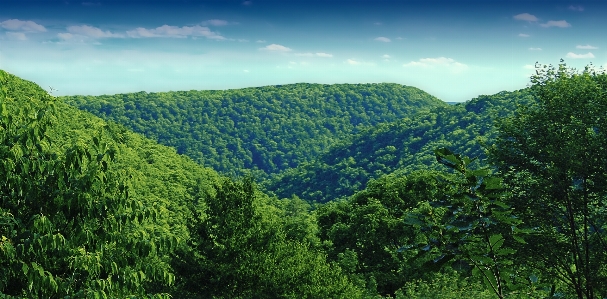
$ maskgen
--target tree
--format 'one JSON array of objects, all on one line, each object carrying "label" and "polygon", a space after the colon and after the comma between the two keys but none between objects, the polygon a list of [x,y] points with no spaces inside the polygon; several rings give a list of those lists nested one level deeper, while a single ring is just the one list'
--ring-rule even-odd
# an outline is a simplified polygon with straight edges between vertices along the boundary
[{"label": "tree", "polygon": [[522,297],[520,290],[529,284],[525,279],[521,280],[515,268],[512,255],[516,252],[511,245],[512,241],[526,242],[520,237],[523,233],[517,226],[522,223],[513,215],[509,206],[503,202],[505,191],[500,178],[492,174],[488,168],[471,169],[470,165],[475,160],[453,153],[444,147],[435,151],[438,162],[454,170],[457,177],[443,182],[452,187],[443,196],[439,196],[437,200],[420,203],[417,209],[409,213],[406,223],[417,227],[423,236],[416,245],[408,247],[420,249],[420,255],[431,255],[436,257],[427,263],[428,268],[438,269],[455,262],[470,267],[473,275],[482,279],[498,298],[504,298],[508,295],[517,294],[518,297]]},{"label": "tree", "polygon": [[494,146],[489,149],[490,159],[504,176],[512,194],[509,202],[524,222],[533,229],[533,240],[521,248],[521,257],[528,257],[525,263],[542,271],[567,285],[578,298],[607,298],[607,233],[607,218],[604,210],[607,205],[607,88],[607,74],[588,65],[582,73],[570,68],[562,61],[557,67],[536,64],[536,75],[532,76],[531,81],[536,103],[529,107],[520,107],[517,114],[502,121],[498,126],[499,134]]},{"label": "tree", "polygon": [[343,269],[350,272],[351,276],[367,283],[367,287],[371,292],[385,296],[392,296],[409,281],[423,276],[424,272],[420,267],[422,263],[414,259],[415,252],[401,249],[404,245],[414,243],[418,230],[406,224],[404,220],[409,212],[421,202],[433,200],[436,196],[444,193],[443,187],[435,178],[439,173],[427,171],[418,171],[405,176],[387,175],[373,181],[363,190],[345,200],[335,201],[321,205],[316,212],[319,225],[319,236],[326,246],[329,258],[340,263]]},{"label": "tree", "polygon": [[153,208],[145,208],[142,202],[130,199],[129,178],[126,173],[114,167],[112,163],[117,150],[114,144],[102,138],[101,133],[88,140],[75,143],[62,150],[52,146],[47,130],[55,123],[56,100],[48,95],[38,93],[24,99],[18,91],[25,87],[4,72],[0,72],[0,293],[10,296],[60,298],[147,296],[143,285],[149,282],[172,282],[173,276],[163,266],[161,258],[167,244],[145,237],[147,232],[143,225],[157,213]]},{"label": "tree", "polygon": [[215,192],[211,194],[200,194],[204,201],[199,207],[193,207],[197,219],[191,225],[192,238],[189,242],[190,248],[178,251],[174,263],[177,273],[181,276],[180,287],[174,295],[178,297],[195,298],[360,298],[360,292],[336,264],[327,262],[325,254],[311,245],[307,234],[300,234],[301,240],[292,240],[299,234],[277,216],[284,216],[286,212],[268,204],[269,200],[258,190],[250,177],[238,182],[227,178],[214,185]]}]

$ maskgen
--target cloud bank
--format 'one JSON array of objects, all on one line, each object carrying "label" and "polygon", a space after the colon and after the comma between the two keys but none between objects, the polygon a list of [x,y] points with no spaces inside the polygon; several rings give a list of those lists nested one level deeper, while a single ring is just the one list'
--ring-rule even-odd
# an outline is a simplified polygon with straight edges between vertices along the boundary
[{"label": "cloud bank", "polygon": [[198,26],[200,25],[192,26],[186,26],[180,27],[174,26],[164,25],[153,29],[148,29],[140,27],[126,32],[129,37],[136,38],[150,38],[154,37],[163,38],[175,38],[198,37],[205,37],[210,39],[223,40],[226,38],[212,31],[208,27]]}]

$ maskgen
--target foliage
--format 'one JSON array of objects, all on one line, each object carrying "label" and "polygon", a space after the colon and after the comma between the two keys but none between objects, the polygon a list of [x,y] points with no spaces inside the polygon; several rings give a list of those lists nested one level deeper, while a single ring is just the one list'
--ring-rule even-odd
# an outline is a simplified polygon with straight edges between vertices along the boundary
[{"label": "foliage", "polygon": [[511,92],[501,92],[490,96],[484,95],[460,104],[423,110],[398,121],[381,124],[342,140],[312,161],[302,163],[296,168],[287,170],[271,178],[265,185],[266,189],[280,197],[290,197],[294,195],[311,202],[325,202],[338,198],[351,195],[365,188],[368,181],[395,172],[409,173],[416,170],[432,169],[440,171],[440,166],[435,163],[434,148],[447,147],[464,155],[484,158],[483,143],[490,143],[495,136],[494,121],[513,114],[518,105],[525,105],[533,100],[528,89]]},{"label": "foliage", "polygon": [[[459,299],[464,298],[487,299],[496,297],[491,290],[485,289],[481,283],[473,280],[469,277],[463,277],[453,270],[452,272],[440,272],[432,273],[428,279],[421,279],[410,281],[400,290],[396,294],[395,299],[424,299],[428,298],[437,299]],[[525,297],[516,297],[520,299]]]},{"label": "foliage", "polygon": [[101,96],[73,96],[61,98],[64,102],[97,115],[107,120],[112,120],[163,144],[176,148],[179,154],[185,154],[201,164],[226,174],[238,175],[251,171],[261,178],[296,166],[300,163],[312,159],[334,143],[338,139],[359,131],[363,128],[386,122],[397,120],[423,108],[445,106],[443,102],[416,88],[394,84],[292,84],[280,86],[271,86],[220,91],[196,91],[149,93],[144,92]]},{"label": "foliage", "polygon": [[[270,198],[255,190],[252,182],[235,182],[218,176],[215,171],[204,168],[170,148],[158,145],[113,123],[108,123],[47,96],[44,91],[30,82],[2,73],[8,80],[2,84],[3,91],[10,95],[6,105],[2,128],[9,128],[11,135],[2,130],[2,142],[12,140],[28,150],[16,166],[20,172],[27,166],[29,173],[3,173],[3,178],[10,177],[12,185],[3,184],[0,230],[1,296],[54,297],[61,294],[77,297],[128,297],[133,294],[141,298],[149,294],[169,294],[176,298],[212,296],[218,298],[234,297],[323,298],[360,298],[361,292],[334,263],[329,263],[318,243],[316,222],[307,203],[298,199],[281,200]],[[35,207],[28,205],[23,196],[5,196],[19,179]],[[34,251],[20,252],[20,242],[26,242]],[[73,205],[61,210],[63,200],[72,199]],[[237,278],[231,288],[223,284],[227,278]],[[64,289],[68,279],[72,279],[71,290]],[[13,158],[13,152],[3,147],[3,152]],[[63,179],[71,184],[57,189]],[[116,270],[124,282],[116,281]],[[200,279],[199,273],[212,275]]]},{"label": "foliage", "polygon": [[[607,75],[588,66],[581,74],[562,63],[557,67],[539,66],[529,89],[478,97],[465,103],[449,106],[416,89],[394,84],[335,85],[297,84],[226,91],[201,91],[53,98],[36,85],[0,71],[0,297],[80,298],[85,297],[264,298],[472,298],[607,298],[607,219],[605,215],[607,203],[607,135]],[[180,153],[228,173],[241,174],[249,167],[253,175],[240,180],[225,178]],[[176,148],[165,147],[128,130],[121,123]],[[108,122],[66,104],[68,102],[117,122]],[[484,158],[485,144],[491,166],[474,164]],[[253,182],[268,179],[260,191]]]},{"label": "foliage", "polygon": [[89,143],[79,142],[70,145],[63,151],[53,147],[47,130],[56,120],[56,101],[30,84],[4,72],[0,72],[0,224],[0,293],[14,296],[63,298],[100,297],[125,297],[133,295],[147,295],[143,285],[151,281],[170,284],[174,279],[172,273],[166,271],[160,258],[173,244],[171,239],[159,238],[144,238],[146,231],[143,226],[146,222],[155,220],[156,210],[129,196],[130,184],[128,174],[112,165],[117,151],[114,144],[98,135],[92,136]]},{"label": "foliage", "polygon": [[[361,281],[366,282],[368,288],[373,288],[373,292],[385,295],[392,295],[408,281],[420,277],[422,264],[413,260],[417,252],[402,250],[403,244],[412,244],[419,232],[404,223],[409,211],[420,202],[432,200],[439,194],[443,193],[432,172],[419,172],[406,176],[386,176],[371,182],[367,188],[345,200],[327,203],[319,207],[316,212],[319,225],[319,236],[326,246],[329,257],[332,261],[339,262],[343,269]],[[373,287],[367,284],[373,280]]]},{"label": "foliage", "polygon": [[435,151],[438,162],[454,170],[461,177],[451,182],[452,190],[436,201],[421,204],[419,209],[409,214],[406,222],[420,229],[425,238],[418,245],[424,251],[437,257],[427,265],[440,268],[451,262],[460,260],[468,263],[474,276],[480,277],[499,298],[504,298],[508,293],[517,292],[525,287],[526,281],[521,281],[514,264],[513,254],[517,252],[508,243],[509,239],[524,243],[523,236],[525,232],[517,227],[522,223],[512,212],[510,207],[503,201],[505,194],[501,179],[491,174],[488,168],[469,169],[473,159],[455,154],[444,147]]},{"label": "foliage", "polygon": [[512,190],[511,205],[524,222],[534,230],[533,240],[520,249],[528,265],[564,283],[577,298],[598,298],[607,297],[607,243],[605,208],[607,204],[607,156],[604,151],[607,146],[607,74],[595,70],[590,66],[580,73],[567,67],[562,61],[558,67],[536,65],[537,74],[532,77],[532,90],[537,103],[529,107],[521,107],[515,115],[501,122],[499,135],[495,145],[490,150],[491,160],[505,176],[508,187]]},{"label": "foliage", "polygon": [[207,198],[204,210],[196,210],[198,221],[192,224],[193,237],[191,241],[192,249],[179,252],[175,264],[178,275],[183,276],[183,284],[176,295],[180,297],[203,298],[357,298],[361,296],[360,292],[341,271],[337,265],[328,263],[323,253],[300,240],[290,240],[284,227],[277,218],[281,213],[275,214],[271,206],[266,205],[267,198],[257,191],[251,179],[236,182],[226,179],[216,187],[216,195]]}]

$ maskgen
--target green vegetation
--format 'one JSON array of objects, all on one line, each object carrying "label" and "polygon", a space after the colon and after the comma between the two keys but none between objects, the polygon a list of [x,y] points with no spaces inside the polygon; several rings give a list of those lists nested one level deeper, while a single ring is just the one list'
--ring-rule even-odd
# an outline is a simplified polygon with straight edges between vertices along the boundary
[{"label": "green vegetation", "polygon": [[128,173],[114,164],[115,156],[119,148],[99,131],[77,140],[61,144],[55,143],[49,130],[58,120],[60,105],[51,97],[35,86],[2,72],[0,76],[1,87],[0,108],[0,176],[0,224],[1,241],[0,246],[0,292],[10,295],[30,297],[65,296],[80,297],[103,296],[120,297],[145,294],[145,284],[152,283],[171,284],[175,277],[168,270],[163,256],[175,243],[171,234],[154,234],[155,230],[162,229],[162,219],[155,207],[130,194],[132,188]]},{"label": "green vegetation", "polygon": [[302,201],[279,201],[254,190],[252,183],[233,182],[183,156],[176,154],[175,150],[155,143],[127,130],[69,106],[48,95],[38,86],[1,71],[0,76],[0,162],[0,296],[33,298],[107,298],[144,297],[237,298],[262,297],[299,298],[302,293],[312,297],[357,297],[361,292],[339,268],[329,264],[315,242],[315,224]]},{"label": "green vegetation", "polygon": [[351,195],[365,187],[369,181],[394,172],[408,173],[416,170],[429,169],[443,169],[435,162],[434,149],[445,147],[466,156],[484,158],[482,143],[495,138],[496,131],[493,125],[495,121],[513,114],[518,106],[526,106],[534,100],[528,89],[512,92],[503,92],[490,96],[480,96],[467,102],[451,106],[431,107],[398,121],[378,125],[341,141],[314,160],[300,164],[297,168],[287,170],[271,178],[265,185],[267,189],[280,197],[289,197],[294,194],[310,202],[326,202],[333,199]]},{"label": "green vegetation", "polygon": [[119,123],[162,144],[176,148],[178,153],[187,155],[203,165],[229,175],[241,175],[245,170],[254,172],[256,176],[264,177],[296,166],[302,162],[312,160],[339,139],[371,126],[400,119],[423,108],[446,106],[443,102],[416,88],[394,84],[346,84],[332,85],[310,84],[292,84],[280,86],[271,86],[220,91],[199,91],[148,93],[144,92],[106,96],[80,96],[62,97],[63,101],[78,108]]},{"label": "green vegetation", "polygon": [[[607,153],[607,74],[588,67],[580,73],[561,64],[556,67],[538,65],[530,88],[513,92],[504,92],[451,106],[431,103],[403,119],[368,127],[371,123],[322,137],[335,145],[290,162],[302,164],[294,169],[289,163],[273,168],[258,168],[240,179],[223,176],[173,149],[156,143],[114,122],[107,122],[45,93],[37,86],[0,70],[0,298],[501,298],[562,298],[595,299],[607,297]],[[223,173],[244,173],[237,162],[209,157],[224,168]],[[301,88],[302,94],[309,95],[299,83],[283,90]],[[268,149],[265,154],[276,158],[281,152]],[[364,88],[393,86],[379,84]]]},{"label": "green vegetation", "polygon": [[521,246],[525,264],[574,290],[577,298],[603,298],[607,296],[607,218],[605,212],[607,205],[607,127],[607,75],[588,67],[580,75],[562,64],[557,68],[547,66],[537,67],[538,75],[532,78],[534,92],[539,99],[535,105],[519,110],[516,115],[500,123],[499,138],[490,150],[492,163],[499,169],[512,193],[510,199],[513,210],[532,230],[534,241]]}]

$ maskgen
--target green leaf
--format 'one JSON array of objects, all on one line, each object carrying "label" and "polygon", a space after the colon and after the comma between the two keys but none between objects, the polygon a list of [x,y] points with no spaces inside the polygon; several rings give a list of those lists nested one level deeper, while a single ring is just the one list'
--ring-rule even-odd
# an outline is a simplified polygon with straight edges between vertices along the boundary
[{"label": "green leaf", "polygon": [[494,235],[493,235],[489,238],[490,246],[491,247],[493,251],[497,251],[503,244],[504,243],[504,239],[501,234],[496,234]]},{"label": "green leaf", "polygon": [[523,238],[517,235],[513,235],[511,236],[515,239],[514,240],[520,243],[525,244],[527,243]]},{"label": "green leaf", "polygon": [[485,189],[490,190],[502,189],[503,187],[501,178],[495,177],[487,177],[484,182],[485,185]]},{"label": "green leaf", "polygon": [[513,254],[517,252],[516,250],[509,248],[501,248],[498,250],[496,250],[496,254],[499,256],[501,256]]}]

